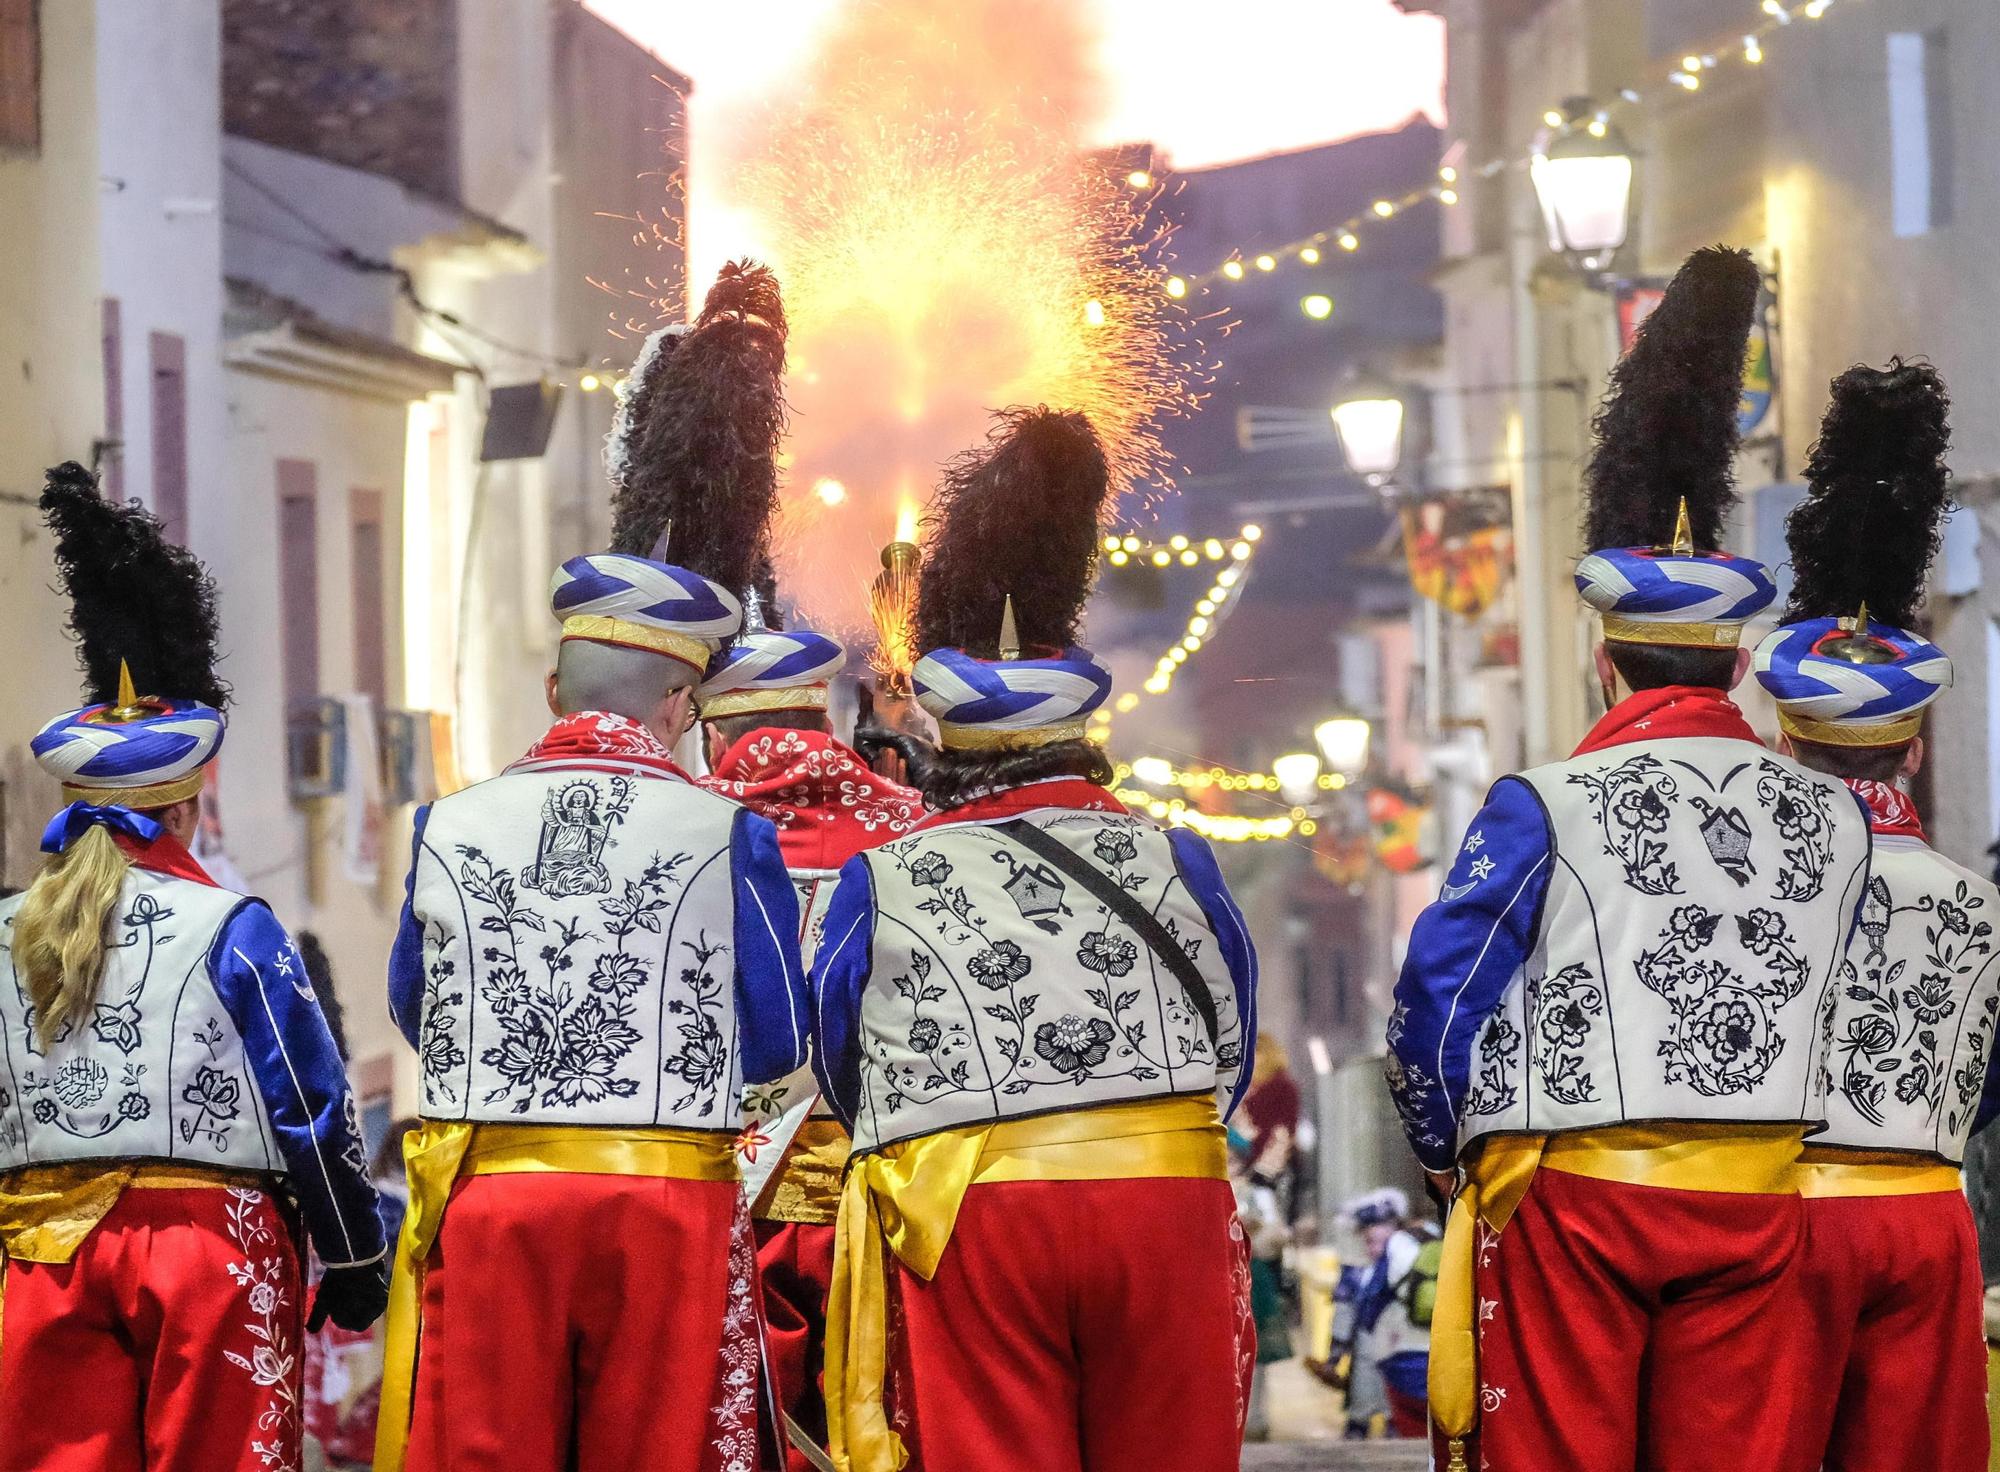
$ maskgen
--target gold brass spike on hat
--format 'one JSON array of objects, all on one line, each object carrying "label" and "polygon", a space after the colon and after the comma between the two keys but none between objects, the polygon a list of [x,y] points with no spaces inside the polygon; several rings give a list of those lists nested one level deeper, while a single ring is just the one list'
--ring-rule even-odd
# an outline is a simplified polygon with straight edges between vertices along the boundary
[{"label": "gold brass spike on hat", "polygon": [[1680,498],[1675,529],[1669,551],[1676,556],[1693,556],[1696,550],[1692,533],[1687,501],[1685,496]]},{"label": "gold brass spike on hat", "polygon": [[999,641],[999,658],[1004,661],[1017,661],[1022,652],[1011,594],[1007,594],[1004,599]]},{"label": "gold brass spike on hat", "polygon": [[138,719],[150,713],[150,709],[140,703],[128,663],[122,658],[120,662],[118,695],[115,707],[104,713],[107,720],[114,722],[126,722]]},{"label": "gold brass spike on hat", "polygon": [[1857,615],[1850,619],[1844,617],[1838,620],[1838,628],[1842,631],[1840,637],[1829,640],[1817,651],[1823,655],[1858,665],[1878,665],[1895,663],[1899,657],[1897,650],[1886,641],[1871,635],[1868,610],[1864,599]]}]

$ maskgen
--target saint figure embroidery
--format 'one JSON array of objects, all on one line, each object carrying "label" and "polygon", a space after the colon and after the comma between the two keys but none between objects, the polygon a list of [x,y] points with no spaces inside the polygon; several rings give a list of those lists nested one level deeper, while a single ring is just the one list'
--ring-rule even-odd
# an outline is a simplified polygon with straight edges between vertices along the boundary
[{"label": "saint figure embroidery", "polygon": [[541,830],[535,862],[521,873],[521,885],[555,898],[610,892],[611,880],[602,856],[611,843],[611,829],[622,822],[632,800],[632,783],[624,777],[613,777],[608,798],[596,782],[586,779],[575,780],[550,792],[544,804]]}]

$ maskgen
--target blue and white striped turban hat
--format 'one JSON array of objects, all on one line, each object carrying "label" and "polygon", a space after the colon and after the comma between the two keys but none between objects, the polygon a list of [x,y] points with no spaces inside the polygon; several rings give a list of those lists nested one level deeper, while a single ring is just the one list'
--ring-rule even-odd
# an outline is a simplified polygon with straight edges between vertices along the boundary
[{"label": "blue and white striped turban hat", "polygon": [[697,692],[697,704],[702,720],[714,720],[759,712],[826,709],[829,683],[845,664],[845,650],[838,642],[808,629],[779,630],[753,630],[715,659]]},{"label": "blue and white striped turban hat", "polygon": [[204,767],[217,755],[225,734],[223,712],[200,702],[148,698],[114,705],[100,704],[69,712],[48,723],[31,741],[31,752],[41,768],[62,783],[65,796],[72,801],[142,808],[165,807],[195,796],[202,788]]},{"label": "blue and white striped turban hat", "polygon": [[1692,647],[1733,647],[1740,642],[1742,626],[1776,601],[1776,586],[1765,566],[1752,559],[1724,552],[1677,552],[1654,548],[1601,549],[1586,556],[1576,566],[1575,583],[1582,600],[1602,616],[1604,637],[1621,642]]},{"label": "blue and white striped turban hat", "polygon": [[1034,746],[1084,737],[1084,719],[1111,693],[1112,675],[1087,650],[1072,646],[1051,659],[982,660],[956,649],[941,649],[924,655],[913,668],[913,688],[918,703],[939,722],[941,743],[948,749],[990,749]]},{"label": "blue and white striped turban hat", "polygon": [[[1915,634],[1874,620],[1858,635],[1852,618],[1823,617],[1780,626],[1755,651],[1753,665],[1758,681],[1778,705],[1780,727],[1793,737],[1825,745],[1848,747],[1886,747],[1904,744],[1919,734],[1923,710],[1953,683],[1953,667],[1944,650]],[[1871,650],[1874,663],[1855,658],[1854,654]]]},{"label": "blue and white striped turban hat", "polygon": [[553,576],[551,598],[553,611],[562,624],[562,637],[665,653],[703,672],[717,648],[735,636],[742,626],[742,608],[736,596],[715,582],[689,570],[629,554],[599,553],[568,559]]}]

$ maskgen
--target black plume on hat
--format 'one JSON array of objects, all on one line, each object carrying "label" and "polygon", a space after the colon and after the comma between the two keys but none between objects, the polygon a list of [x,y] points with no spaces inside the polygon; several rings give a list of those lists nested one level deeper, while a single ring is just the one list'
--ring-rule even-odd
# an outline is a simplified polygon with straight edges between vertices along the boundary
[{"label": "black plume on hat", "polygon": [[1761,286],[1761,273],[1748,252],[1716,246],[1697,251],[1686,260],[1611,376],[1609,391],[1594,421],[1596,444],[1586,472],[1586,551],[1670,545],[1684,497],[1696,549],[1717,550],[1734,500],[1733,461],[1740,437],[1738,417],[1747,348]]},{"label": "black plume on hat", "polygon": [[117,503],[104,500],[95,474],[74,461],[49,469],[39,506],[55,539],[55,562],[72,605],[69,627],[78,644],[86,704],[110,703],[118,698],[120,661],[127,663],[139,694],[226,707],[229,691],[216,674],[219,625],[213,581],[191,552],[169,540],[160,522],[137,501]]},{"label": "black plume on hat", "polygon": [[748,586],[767,551],[778,491],[777,456],[787,414],[783,393],[787,328],[777,277],[767,268],[744,262],[725,264],[692,327],[669,349],[663,347],[630,386],[623,412],[626,437],[614,507],[612,550],[655,558],[694,571],[733,591]]},{"label": "black plume on hat", "polygon": [[917,611],[917,648],[923,652],[951,646],[983,658],[997,657],[1004,603],[1011,594],[1019,639],[1025,652],[1057,650],[1074,643],[1095,570],[1102,512],[1109,490],[1109,472],[1102,445],[1085,415],[1039,407],[1001,410],[986,446],[960,454],[947,467],[928,516]]},{"label": "black plume on hat", "polygon": [[1893,359],[1886,370],[1856,365],[1838,376],[1805,471],[1810,491],[1788,517],[1787,534],[1795,580],[1784,621],[1855,615],[1864,603],[1872,620],[1907,629],[1922,608],[1949,498],[1949,392],[1933,366]]}]

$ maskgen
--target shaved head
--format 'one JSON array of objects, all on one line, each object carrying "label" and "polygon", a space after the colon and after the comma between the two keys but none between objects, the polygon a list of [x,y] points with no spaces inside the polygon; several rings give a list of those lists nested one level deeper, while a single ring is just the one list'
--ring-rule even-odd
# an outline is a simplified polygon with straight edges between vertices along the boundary
[{"label": "shaved head", "polygon": [[561,643],[557,657],[555,701],[563,715],[592,710],[622,715],[645,724],[656,719],[662,702],[675,691],[695,684],[698,673],[682,661],[661,653],[571,638]]}]

